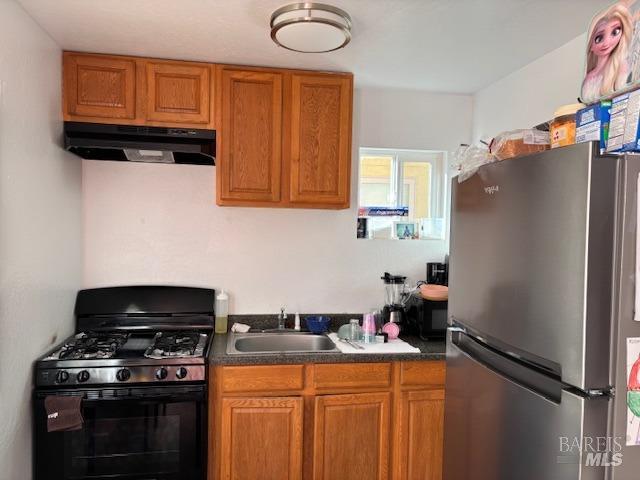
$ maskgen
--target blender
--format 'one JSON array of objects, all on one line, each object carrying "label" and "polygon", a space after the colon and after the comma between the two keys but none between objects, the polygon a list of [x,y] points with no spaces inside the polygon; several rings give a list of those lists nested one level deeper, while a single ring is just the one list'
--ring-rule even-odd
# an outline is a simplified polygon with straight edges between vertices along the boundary
[{"label": "blender", "polygon": [[404,315],[404,310],[403,301],[406,276],[392,275],[387,272],[385,272],[383,277],[380,278],[384,281],[385,289],[385,304],[382,310],[382,324],[390,322],[400,325],[403,323]]}]

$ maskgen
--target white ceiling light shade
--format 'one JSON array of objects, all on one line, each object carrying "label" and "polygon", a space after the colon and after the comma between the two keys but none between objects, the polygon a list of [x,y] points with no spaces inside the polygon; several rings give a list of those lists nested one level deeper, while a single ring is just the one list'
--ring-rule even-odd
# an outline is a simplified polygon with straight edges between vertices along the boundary
[{"label": "white ceiling light shade", "polygon": [[320,53],[334,51],[347,45],[351,39],[351,18],[348,13],[336,7],[320,3],[306,2],[287,5],[278,9],[271,15],[271,37],[276,44],[292,51],[307,53]]}]

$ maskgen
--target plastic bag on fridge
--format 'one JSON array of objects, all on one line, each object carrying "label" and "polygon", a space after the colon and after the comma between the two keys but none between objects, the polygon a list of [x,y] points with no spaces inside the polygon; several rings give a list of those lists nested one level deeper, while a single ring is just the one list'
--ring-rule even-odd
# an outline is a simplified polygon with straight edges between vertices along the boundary
[{"label": "plastic bag on fridge", "polygon": [[486,144],[479,143],[473,145],[461,144],[453,155],[454,160],[453,165],[453,175],[457,175],[458,181],[460,183],[473,176],[479,167],[486,164],[496,161],[495,157],[491,155]]}]

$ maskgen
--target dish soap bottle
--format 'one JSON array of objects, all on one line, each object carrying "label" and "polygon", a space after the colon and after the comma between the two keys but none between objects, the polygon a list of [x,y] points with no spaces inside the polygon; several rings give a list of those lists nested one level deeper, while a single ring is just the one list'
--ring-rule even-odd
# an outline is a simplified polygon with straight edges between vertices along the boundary
[{"label": "dish soap bottle", "polygon": [[228,294],[222,289],[216,297],[215,302],[215,334],[226,334],[228,327]]}]

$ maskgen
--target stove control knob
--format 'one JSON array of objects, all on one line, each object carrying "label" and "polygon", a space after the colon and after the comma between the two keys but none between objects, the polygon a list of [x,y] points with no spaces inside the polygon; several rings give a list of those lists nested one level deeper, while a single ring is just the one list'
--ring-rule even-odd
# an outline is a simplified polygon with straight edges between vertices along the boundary
[{"label": "stove control knob", "polygon": [[157,370],[155,375],[158,380],[163,380],[167,377],[168,373],[167,369],[163,367],[162,367]]},{"label": "stove control knob", "polygon": [[85,382],[89,380],[90,376],[89,372],[86,370],[81,370],[77,375],[77,381],[83,383],[81,382]]},{"label": "stove control knob", "polygon": [[129,380],[131,376],[131,374],[129,370],[125,368],[124,368],[122,369],[121,369],[116,372],[116,376],[117,380],[123,382]]},{"label": "stove control knob", "polygon": [[181,367],[177,369],[176,373],[176,377],[179,379],[183,379],[187,376],[188,372],[186,368],[182,367]]},{"label": "stove control knob", "polygon": [[69,378],[69,375],[67,371],[61,370],[56,375],[56,382],[58,383],[62,383],[66,382]]}]

